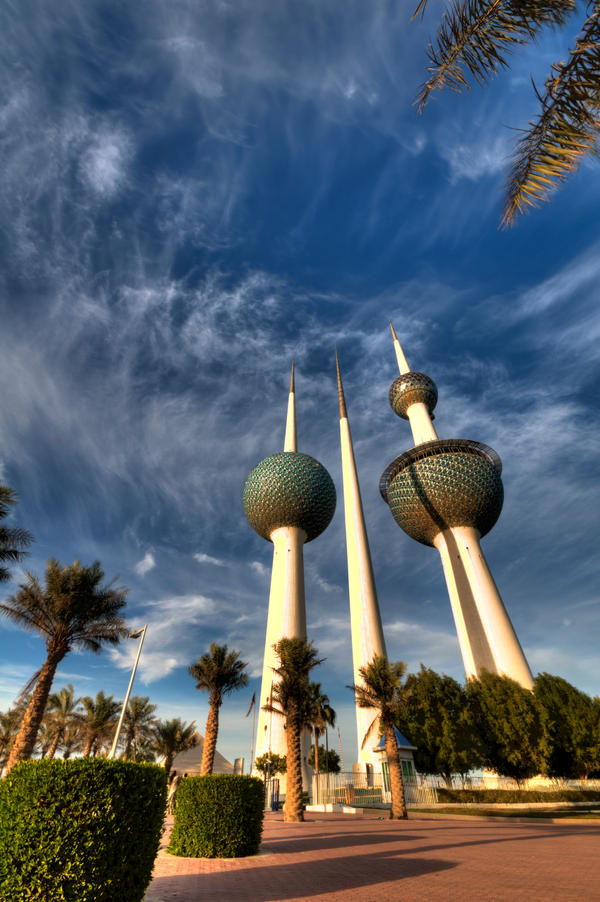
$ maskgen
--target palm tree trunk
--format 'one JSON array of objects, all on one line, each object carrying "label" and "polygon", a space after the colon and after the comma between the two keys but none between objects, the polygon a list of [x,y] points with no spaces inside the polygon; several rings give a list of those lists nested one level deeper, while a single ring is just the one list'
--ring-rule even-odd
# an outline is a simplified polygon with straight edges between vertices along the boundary
[{"label": "palm tree trunk", "polygon": [[302,728],[297,710],[288,714],[286,725],[287,753],[286,784],[286,797],[284,809],[284,822],[299,822],[304,821],[302,791],[303,791],[302,774],[301,741]]},{"label": "palm tree trunk", "polygon": [[391,800],[390,818],[395,819],[407,818],[404,788],[402,773],[393,723],[383,724],[385,740],[385,746],[388,763],[392,802]]},{"label": "palm tree trunk", "polygon": [[61,736],[61,731],[62,730],[58,729],[52,741],[47,753],[46,758],[50,759],[54,758]]},{"label": "palm tree trunk", "polygon": [[[315,765],[315,773],[318,778],[319,772],[319,750],[318,743],[320,732],[317,728],[314,728],[315,746],[315,753],[314,757]],[[318,780],[317,778],[317,784]]]},{"label": "palm tree trunk", "polygon": [[30,758],[36,742],[37,736],[44,714],[55,673],[58,665],[66,653],[61,650],[51,649],[41,670],[30,702],[26,710],[18,732],[12,747],[6,767],[7,775],[19,761]]},{"label": "palm tree trunk", "polygon": [[125,747],[123,755],[123,760],[128,760],[130,759],[132,743],[133,741],[133,736],[131,730],[127,730]]},{"label": "palm tree trunk", "polygon": [[166,754],[163,762],[163,766],[166,772],[167,779],[168,781],[171,770],[173,761],[173,754],[171,753]]},{"label": "palm tree trunk", "polygon": [[82,755],[83,757],[87,757],[91,755],[92,751],[92,747],[95,741],[95,737],[93,733],[90,733],[87,738],[85,746]]},{"label": "palm tree trunk", "polygon": [[214,692],[210,694],[209,707],[209,712],[206,724],[200,775],[203,776],[212,774],[218,734],[219,720],[219,708],[221,704],[221,697],[219,693]]}]

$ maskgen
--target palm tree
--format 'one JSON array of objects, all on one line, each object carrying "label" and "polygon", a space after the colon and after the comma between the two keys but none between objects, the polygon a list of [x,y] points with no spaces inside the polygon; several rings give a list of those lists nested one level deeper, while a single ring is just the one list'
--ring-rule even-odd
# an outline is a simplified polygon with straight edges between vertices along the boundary
[{"label": "palm tree", "polygon": [[280,665],[273,670],[277,680],[273,685],[271,703],[264,706],[264,710],[272,711],[285,717],[285,722],[287,753],[287,769],[286,798],[284,812],[284,821],[295,822],[303,821],[302,778],[302,763],[301,740],[303,729],[311,723],[309,684],[309,675],[312,669],[321,663],[312,644],[301,638],[293,638],[283,638],[273,646]]},{"label": "palm tree", "polygon": [[101,585],[104,573],[98,560],[88,567],[80,565],[79,561],[64,567],[55,559],[50,559],[47,564],[44,588],[33,574],[27,573],[27,581],[19,586],[19,591],[0,605],[0,611],[12,621],[26,629],[39,633],[46,641],[47,657],[39,673],[31,699],[12,749],[7,765],[7,774],[17,762],[31,756],[58,664],[73,649],[85,649],[98,653],[106,643],[116,644],[126,634],[125,623],[119,613],[124,606],[128,589],[113,587],[113,583]]},{"label": "palm tree", "polygon": [[82,697],[81,702],[86,712],[81,716],[81,729],[85,743],[82,756],[95,756],[103,745],[110,745],[121,707],[121,701],[114,701],[113,695],[105,696],[104,691],[97,692],[95,700],[91,696]]},{"label": "palm tree", "polygon": [[389,818],[407,818],[403,779],[394,727],[397,716],[402,705],[402,690],[401,681],[406,669],[403,662],[390,663],[386,656],[375,655],[372,661],[364,667],[359,668],[361,683],[349,686],[354,691],[356,702],[360,707],[376,709],[377,713],[365,737],[365,741],[379,721],[383,731],[389,772],[392,801]]},{"label": "palm tree", "polygon": [[209,692],[209,711],[206,724],[201,765],[201,775],[207,775],[212,773],[218,733],[219,719],[219,709],[222,704],[223,696],[246,685],[249,678],[244,671],[247,665],[239,659],[239,651],[228,651],[227,645],[221,646],[211,643],[209,652],[201,656],[196,664],[189,666],[189,673],[197,682],[196,689]]},{"label": "palm tree", "polygon": [[49,695],[45,718],[52,737],[52,741],[45,757],[53,758],[63,738],[68,727],[77,716],[77,711],[81,700],[74,697],[74,686],[69,684],[57,693],[53,693]]},{"label": "palm tree", "polygon": [[[543,91],[534,90],[540,103],[540,112],[518,143],[507,182],[503,225],[509,225],[528,207],[537,206],[577,168],[586,154],[598,153],[600,132],[598,47],[600,40],[600,0],[592,0],[586,7],[586,20],[578,25],[578,34],[566,61],[553,63]],[[429,45],[429,77],[419,91],[417,100],[421,111],[433,91],[448,87],[456,92],[469,87],[468,75],[479,84],[485,83],[501,69],[508,68],[507,55],[522,45],[534,42],[542,28],[563,26],[576,5],[574,0],[524,0],[518,3],[505,0],[458,0],[444,12],[435,46]],[[415,15],[423,12],[428,0],[420,0]]]},{"label": "palm tree", "polygon": [[0,772],[6,763],[12,744],[17,733],[29,700],[28,696],[23,696],[14,706],[4,713],[0,713]]},{"label": "palm tree", "polygon": [[[7,582],[10,578],[10,570],[1,564],[2,561],[18,562],[27,554],[26,550],[33,539],[30,532],[20,527],[8,527],[0,524],[0,582]],[[5,485],[0,485],[0,521],[8,516],[10,509],[17,501],[16,493]]]},{"label": "palm tree", "polygon": [[157,706],[149,703],[149,697],[132,696],[129,700],[124,719],[125,733],[125,747],[123,757],[126,761],[132,757],[136,761],[139,746],[152,737],[155,720],[153,716]]},{"label": "palm tree", "polygon": [[325,694],[321,692],[321,683],[310,682],[309,685],[309,698],[310,724],[314,732],[315,750],[315,773],[319,775],[319,747],[318,742],[320,737],[328,726],[335,727],[336,715],[335,710],[331,707],[329,697]]},{"label": "palm tree", "polygon": [[195,747],[198,743],[198,735],[195,728],[195,720],[188,725],[179,718],[175,718],[167,721],[158,721],[153,729],[154,736],[153,749],[158,757],[163,757],[163,765],[168,777],[170,773],[174,757],[179,753]]}]

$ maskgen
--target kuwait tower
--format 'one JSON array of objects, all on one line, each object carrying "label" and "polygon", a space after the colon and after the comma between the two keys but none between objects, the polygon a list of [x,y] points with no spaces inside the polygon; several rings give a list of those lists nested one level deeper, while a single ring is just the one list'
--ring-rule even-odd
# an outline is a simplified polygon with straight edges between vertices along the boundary
[{"label": "kuwait tower", "polygon": [[395,413],[410,423],[415,445],[388,465],[380,479],[380,491],[398,525],[412,538],[423,544],[435,547],[440,553],[467,678],[476,678],[483,669],[510,677],[529,690],[533,688],[532,675],[481,548],[479,539],[490,531],[499,517],[503,502],[500,457],[487,445],[464,439],[439,439],[432,423],[432,413],[437,401],[437,390],[433,381],[423,373],[411,371],[393,328],[390,323],[400,374],[389,390],[389,401]]},{"label": "kuwait tower", "polygon": [[[353,447],[341,377],[338,356],[336,351],[340,436],[344,502],[348,579],[351,626],[354,684],[361,684],[359,669],[369,664],[375,655],[386,656],[386,651],[377,596]],[[377,742],[376,733],[370,745],[365,742],[377,712],[357,705],[356,710],[358,749],[358,762],[380,766],[380,757],[373,754],[372,748]]]},{"label": "kuwait tower", "polygon": [[262,710],[268,702],[274,677],[273,669],[279,664],[272,647],[282,638],[306,637],[306,619],[303,556],[303,546],[321,534],[331,522],[336,506],[335,487],[327,470],[315,458],[297,451],[295,404],[294,367],[292,369],[283,452],[270,455],[258,464],[249,475],[243,491],[243,505],[249,523],[259,535],[273,543],[273,559],[260,700],[256,757],[271,751],[281,756],[287,752],[283,717]]}]

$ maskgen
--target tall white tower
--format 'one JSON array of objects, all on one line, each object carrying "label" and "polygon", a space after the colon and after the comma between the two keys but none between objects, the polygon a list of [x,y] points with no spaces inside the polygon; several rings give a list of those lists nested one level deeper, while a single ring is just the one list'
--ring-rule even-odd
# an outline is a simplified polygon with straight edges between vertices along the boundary
[{"label": "tall white tower", "polygon": [[[336,362],[339,408],[339,419],[343,485],[349,597],[351,624],[354,682],[358,685],[361,681],[359,669],[370,663],[375,655],[386,656],[386,650],[360,491],[358,477],[341,376],[338,356],[336,350]],[[367,764],[379,764],[380,756],[375,755],[372,750],[378,739],[377,732],[372,731],[367,741],[367,735],[377,713],[374,709],[361,708],[356,704],[358,761]]]},{"label": "tall white tower", "polygon": [[311,456],[297,452],[294,370],[292,366],[284,444],[284,451],[267,457],[252,470],[244,486],[243,502],[247,519],[259,535],[273,543],[273,559],[259,709],[256,757],[271,751],[282,756],[286,754],[286,741],[283,717],[263,710],[263,706],[269,703],[274,679],[274,669],[279,664],[272,647],[282,638],[306,638],[306,618],[303,555],[303,545],[322,533],[333,517],[336,504],[336,493],[331,477],[323,466]]},{"label": "tall white tower", "polygon": [[394,330],[390,323],[400,375],[391,386],[389,394],[390,404],[398,416],[409,420],[415,445],[390,463],[381,477],[380,490],[396,521],[407,534],[421,543],[436,547],[441,557],[464,665],[467,677],[477,677],[483,669],[513,678],[528,690],[533,688],[532,675],[509,617],[481,549],[480,540],[495,524],[501,511],[503,500],[500,459],[494,450],[480,443],[463,439],[439,439],[433,425],[431,414],[437,402],[437,389],[432,380],[423,373],[411,371]]}]

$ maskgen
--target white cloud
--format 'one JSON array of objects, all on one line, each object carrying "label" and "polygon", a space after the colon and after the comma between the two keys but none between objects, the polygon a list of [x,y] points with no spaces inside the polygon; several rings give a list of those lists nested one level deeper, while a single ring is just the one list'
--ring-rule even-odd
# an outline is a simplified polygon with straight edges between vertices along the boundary
[{"label": "white cloud", "polygon": [[136,563],[134,568],[138,575],[143,576],[150,571],[156,566],[156,562],[154,556],[149,550],[140,561]]},{"label": "white cloud", "polygon": [[132,144],[131,139],[128,135],[121,131],[108,128],[102,128],[92,135],[88,147],[83,151],[81,159],[81,166],[83,177],[95,193],[100,196],[106,198],[112,197],[122,187],[126,180],[127,170],[132,154]]},{"label": "white cloud", "polygon": [[[148,602],[130,623],[132,630],[136,630],[146,623],[148,627],[140,661],[141,680],[148,685],[168,675],[177,667],[188,665],[198,654],[204,643],[201,637],[202,629],[206,630],[208,617],[213,623],[216,607],[214,600],[205,596],[191,594],[170,597]],[[138,646],[137,642],[124,640],[117,648],[109,648],[109,654],[116,665],[121,669],[130,669],[133,665]],[[226,605],[219,605],[219,613],[226,616]]]},{"label": "white cloud", "polygon": [[251,561],[249,565],[251,569],[255,571],[259,576],[263,577],[270,573],[269,568],[262,563],[258,561]]},{"label": "white cloud", "polygon": [[474,182],[482,177],[497,174],[506,168],[511,148],[509,140],[502,134],[492,139],[468,143],[462,142],[451,144],[442,143],[439,149],[442,157],[449,164],[451,181],[453,184],[463,178]]},{"label": "white cloud", "polygon": [[204,553],[194,553],[193,558],[200,563],[206,563],[215,566],[219,567],[223,567],[227,566],[226,562],[220,559],[216,558]]}]

